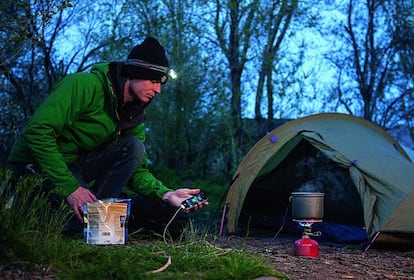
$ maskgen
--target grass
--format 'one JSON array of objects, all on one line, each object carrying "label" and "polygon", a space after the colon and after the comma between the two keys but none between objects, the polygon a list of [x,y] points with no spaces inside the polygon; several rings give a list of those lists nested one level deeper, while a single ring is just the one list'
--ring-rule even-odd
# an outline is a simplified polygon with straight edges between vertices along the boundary
[{"label": "grass", "polygon": [[[265,275],[276,275],[272,268],[263,264],[262,260],[258,257],[254,257],[242,252],[231,252],[227,253],[208,244],[198,243],[185,243],[177,245],[167,245],[160,241],[142,241],[141,244],[139,240],[128,246],[91,246],[81,243],[77,244],[76,251],[71,254],[70,261],[54,261],[53,265],[59,278],[70,279],[191,279],[253,279]],[[164,266],[170,256],[172,264],[163,271],[156,273],[150,272]]]},{"label": "grass", "polygon": [[[18,203],[7,205],[11,196],[4,184],[0,189],[0,264],[19,267],[30,273],[37,274],[46,271],[58,279],[253,279],[262,276],[284,277],[263,261],[261,255],[254,255],[241,250],[223,250],[213,245],[216,238],[215,229],[207,226],[214,217],[223,193],[223,185],[218,181],[197,181],[193,182],[209,195],[210,205],[200,210],[193,222],[185,233],[185,237],[176,242],[166,241],[161,238],[148,240],[142,238],[139,232],[130,233],[128,245],[117,245],[109,246],[89,245],[80,240],[63,236],[64,222],[72,211],[64,205],[56,211],[52,211],[45,198],[32,192],[33,188],[41,185],[42,179],[38,177],[27,177],[18,182],[17,187]],[[6,170],[0,170],[0,181],[4,182],[11,174]],[[163,268],[170,258],[171,264]],[[159,272],[150,272],[162,268]],[[2,274],[0,269],[0,279]]]}]

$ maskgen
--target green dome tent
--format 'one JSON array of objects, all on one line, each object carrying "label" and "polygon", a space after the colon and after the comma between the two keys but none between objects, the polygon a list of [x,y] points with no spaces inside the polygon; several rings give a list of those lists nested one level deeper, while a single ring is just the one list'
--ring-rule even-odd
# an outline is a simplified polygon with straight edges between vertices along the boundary
[{"label": "green dome tent", "polygon": [[256,143],[246,155],[236,171],[226,197],[227,213],[227,233],[232,234],[241,231],[243,227],[253,227],[257,224],[272,225],[276,216],[283,216],[289,205],[291,192],[304,190],[311,185],[311,191],[325,192],[325,203],[324,210],[326,219],[334,223],[356,225],[362,223],[367,234],[367,238],[372,238],[379,233],[414,234],[414,165],[407,154],[399,143],[378,126],[364,119],[345,114],[333,113],[323,113],[289,121],[269,133]]}]

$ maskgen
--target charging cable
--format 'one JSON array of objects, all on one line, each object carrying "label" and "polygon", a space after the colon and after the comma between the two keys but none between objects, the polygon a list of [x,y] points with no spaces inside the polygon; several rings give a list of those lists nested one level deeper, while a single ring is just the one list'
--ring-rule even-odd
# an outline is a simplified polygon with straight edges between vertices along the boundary
[{"label": "charging cable", "polygon": [[180,210],[185,210],[185,206],[184,205],[180,205],[182,206],[178,207],[176,211],[172,217],[166,225],[163,232],[163,239],[165,244],[168,245],[168,243],[166,239],[166,236],[167,230],[170,225],[176,217],[178,214]]}]

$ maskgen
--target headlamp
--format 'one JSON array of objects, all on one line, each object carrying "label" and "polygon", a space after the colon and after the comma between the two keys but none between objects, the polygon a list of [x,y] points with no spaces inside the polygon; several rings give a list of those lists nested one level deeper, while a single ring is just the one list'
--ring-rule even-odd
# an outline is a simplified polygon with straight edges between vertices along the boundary
[{"label": "headlamp", "polygon": [[137,59],[129,59],[126,61],[126,65],[130,65],[139,67],[157,72],[158,72],[159,76],[159,80],[161,84],[165,84],[167,82],[168,78],[175,79],[177,78],[177,74],[174,70],[167,67],[154,64],[141,60]]}]

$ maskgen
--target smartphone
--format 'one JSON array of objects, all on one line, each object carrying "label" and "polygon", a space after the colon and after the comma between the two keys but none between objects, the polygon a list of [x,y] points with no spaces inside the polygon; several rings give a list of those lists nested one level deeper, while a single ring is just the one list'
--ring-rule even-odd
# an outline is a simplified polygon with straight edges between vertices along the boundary
[{"label": "smartphone", "polygon": [[189,210],[189,209],[193,208],[200,203],[207,201],[207,198],[205,194],[201,192],[182,202],[182,206],[185,210]]}]

